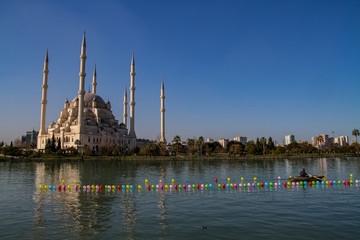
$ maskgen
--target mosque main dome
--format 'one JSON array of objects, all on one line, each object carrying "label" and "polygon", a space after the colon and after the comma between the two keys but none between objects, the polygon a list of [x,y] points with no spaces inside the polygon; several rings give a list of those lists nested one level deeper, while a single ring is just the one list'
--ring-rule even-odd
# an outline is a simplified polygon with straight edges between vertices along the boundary
[{"label": "mosque main dome", "polygon": [[[85,106],[90,105],[93,103],[91,102],[95,102],[97,103],[97,107],[101,108],[105,108],[106,105],[104,100],[98,95],[90,92],[86,92],[84,96],[84,100]],[[74,103],[78,101],[78,96],[76,96],[72,101],[72,103]]]}]

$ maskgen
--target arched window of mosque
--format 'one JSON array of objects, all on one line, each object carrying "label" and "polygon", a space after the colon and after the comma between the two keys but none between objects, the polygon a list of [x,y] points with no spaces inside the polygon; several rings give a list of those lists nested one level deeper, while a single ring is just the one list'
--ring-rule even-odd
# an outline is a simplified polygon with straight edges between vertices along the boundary
[{"label": "arched window of mosque", "polygon": [[74,140],[73,136],[71,141],[73,142]]},{"label": "arched window of mosque", "polygon": [[95,138],[93,138],[93,143],[95,143]]},{"label": "arched window of mosque", "polygon": [[89,136],[88,141],[90,144],[90,138]]}]

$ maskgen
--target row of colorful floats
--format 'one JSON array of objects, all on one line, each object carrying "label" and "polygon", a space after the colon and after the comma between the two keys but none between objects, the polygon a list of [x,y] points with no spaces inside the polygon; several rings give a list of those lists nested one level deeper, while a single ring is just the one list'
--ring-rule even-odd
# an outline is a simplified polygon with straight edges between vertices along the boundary
[{"label": "row of colorful floats", "polygon": [[[159,184],[149,184],[149,182],[146,178],[144,187],[138,184],[137,189],[141,190],[144,188],[150,191],[151,190],[166,190],[164,191],[173,190],[194,190],[215,189],[213,188],[222,189],[233,189],[262,188],[278,188],[282,187],[286,188],[297,187],[309,187],[322,185],[331,186],[337,185],[340,186],[352,186],[355,184],[358,188],[360,180],[353,180],[353,176],[351,173],[350,178],[351,180],[331,180],[327,181],[325,176],[323,181],[305,181],[293,182],[287,181],[281,182],[281,177],[278,177],[278,182],[257,182],[257,178],[254,176],[254,182],[250,183],[251,182],[245,183],[243,176],[241,179],[241,183],[231,183],[231,179],[227,177],[227,183],[218,183],[218,179],[215,177],[215,183],[205,184],[175,184],[175,180],[173,178],[170,184],[163,184],[163,180],[159,180]],[[76,179],[74,188],[70,185],[65,185],[65,181],[62,179],[62,185],[40,185],[39,187],[40,191],[70,191],[73,189],[76,191],[113,191],[132,190],[136,189],[135,185],[80,185]]]}]

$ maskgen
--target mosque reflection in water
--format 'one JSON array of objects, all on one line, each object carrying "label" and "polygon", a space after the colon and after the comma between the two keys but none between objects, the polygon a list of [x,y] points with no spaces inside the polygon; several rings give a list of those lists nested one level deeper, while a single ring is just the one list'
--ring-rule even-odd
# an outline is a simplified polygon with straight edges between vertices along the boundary
[{"label": "mosque reflection in water", "polygon": [[[88,181],[89,176],[97,176],[99,169],[96,167],[85,175],[81,176],[80,171],[84,170],[83,165],[73,164],[60,164],[44,162],[35,164],[35,186],[46,185],[53,185],[57,186],[62,185],[62,180],[64,180],[66,186],[71,185],[71,191],[69,188],[58,190],[45,189],[41,191],[38,190],[34,191],[33,199],[36,203],[36,207],[34,217],[35,229],[39,230],[45,227],[45,225],[54,222],[60,227],[67,227],[79,236],[94,236],[104,231],[104,226],[109,222],[119,228],[120,232],[127,233],[130,239],[135,238],[135,233],[134,229],[137,222],[135,195],[128,190],[122,191],[110,191],[106,190],[98,191],[92,189],[84,191],[75,189],[75,181],[86,184],[96,184],[94,180]],[[106,178],[106,182],[113,183],[117,181],[116,176],[109,174],[110,178]],[[110,219],[112,216],[117,217]],[[114,201],[115,199],[120,205]],[[117,219],[121,219],[117,223]]]},{"label": "mosque reflection in water", "polygon": [[[125,235],[130,239],[136,238],[139,233],[139,229],[147,225],[151,224],[157,233],[157,238],[166,238],[169,233],[169,224],[174,218],[170,218],[168,209],[173,210],[174,198],[173,194],[178,194],[184,197],[193,193],[188,191],[170,193],[164,190],[148,191],[144,184],[145,178],[149,178],[149,184],[158,184],[161,178],[167,185],[174,177],[178,184],[214,183],[214,176],[224,180],[228,178],[240,182],[240,178],[244,177],[249,182],[256,176],[258,180],[271,181],[277,180],[278,176],[282,176],[282,180],[287,179],[289,175],[296,176],[303,167],[310,173],[321,174],[326,174],[334,179],[341,179],[351,170],[343,169],[344,161],[348,169],[360,169],[360,162],[334,158],[332,159],[320,158],[314,159],[300,159],[296,160],[280,159],[241,161],[232,160],[168,162],[153,161],[135,162],[108,161],[72,162],[55,162],[47,161],[39,163],[33,163],[35,184],[36,188],[33,193],[33,200],[36,204],[34,216],[34,235],[39,236],[44,230],[54,227],[66,229],[70,229],[74,236],[81,238],[100,235],[106,237],[107,229],[112,227],[112,231]],[[108,191],[103,190],[75,191],[75,180],[80,184],[93,185],[134,184],[134,190]],[[57,190],[39,191],[39,185],[54,185],[58,186],[62,184],[62,180],[66,180],[64,184],[73,186],[70,193],[68,189],[59,191]],[[138,183],[144,187],[142,191],[137,190]],[[214,195],[222,193],[214,190]]]}]

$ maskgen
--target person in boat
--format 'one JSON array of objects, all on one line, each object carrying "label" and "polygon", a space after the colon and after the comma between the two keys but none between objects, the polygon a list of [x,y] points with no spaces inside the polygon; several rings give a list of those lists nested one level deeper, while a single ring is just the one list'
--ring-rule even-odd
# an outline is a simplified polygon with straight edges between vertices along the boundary
[{"label": "person in boat", "polygon": [[306,173],[305,169],[301,169],[303,170],[300,172],[300,177],[308,177],[310,176]]}]

